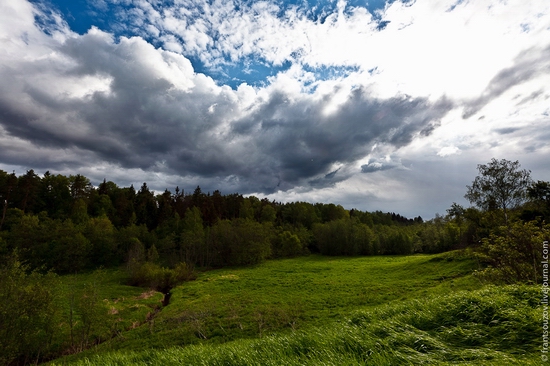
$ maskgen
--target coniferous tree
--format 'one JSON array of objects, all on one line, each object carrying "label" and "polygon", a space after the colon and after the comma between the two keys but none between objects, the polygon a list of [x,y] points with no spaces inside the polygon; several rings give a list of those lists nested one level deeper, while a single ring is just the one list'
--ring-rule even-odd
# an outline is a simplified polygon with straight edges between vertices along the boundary
[{"label": "coniferous tree", "polygon": [[17,203],[18,207],[24,212],[34,212],[33,208],[34,209],[40,206],[39,197],[40,177],[34,173],[34,170],[30,169],[26,174],[19,177],[17,185]]},{"label": "coniferous tree", "polygon": [[17,185],[17,178],[14,173],[10,174],[0,170],[0,204],[2,208],[2,213],[0,221],[0,230],[2,230],[6,216],[7,211],[9,207],[13,207],[13,198],[15,193],[14,191]]}]

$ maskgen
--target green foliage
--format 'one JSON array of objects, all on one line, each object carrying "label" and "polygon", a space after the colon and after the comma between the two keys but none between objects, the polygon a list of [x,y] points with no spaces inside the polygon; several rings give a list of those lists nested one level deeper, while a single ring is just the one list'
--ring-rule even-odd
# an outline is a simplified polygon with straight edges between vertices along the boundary
[{"label": "green foliage", "polygon": [[63,354],[77,353],[115,337],[120,337],[122,333],[149,321],[153,313],[160,307],[163,296],[155,291],[145,291],[141,288],[124,285],[128,280],[126,272],[121,270],[101,270],[77,275],[67,275],[58,277],[59,284],[55,304],[59,315],[56,321],[56,333],[52,341],[49,354],[44,357],[58,357]]},{"label": "green foliage", "polygon": [[417,242],[414,244],[416,252],[431,253],[439,253],[458,248],[463,241],[463,236],[466,231],[464,222],[461,220],[452,219],[454,220],[445,219],[440,216],[436,216],[434,219],[423,223],[416,233]]},{"label": "green foliage", "polygon": [[146,287],[166,294],[174,287],[186,281],[194,280],[196,276],[192,268],[185,263],[180,263],[173,269],[166,268],[152,262],[145,262],[143,263],[135,264],[130,267],[130,283],[135,286]]},{"label": "green foliage", "polygon": [[29,271],[28,267],[20,263],[16,257],[12,257],[0,267],[0,349],[0,364],[7,365],[17,360],[28,362],[36,360],[48,353],[49,348],[56,329],[56,322],[58,318],[58,313],[54,301],[57,282],[56,276],[50,273],[44,275],[34,271]]},{"label": "green foliage", "polygon": [[145,225],[150,231],[156,227],[158,218],[157,203],[154,196],[153,192],[151,192],[145,182],[142,186],[135,197],[134,203],[136,219],[136,223],[139,225]]},{"label": "green foliage", "polygon": [[501,227],[499,232],[492,233],[489,237],[482,240],[480,258],[490,265],[485,269],[482,274],[492,279],[512,283],[517,282],[540,283],[542,279],[541,265],[543,250],[543,242],[550,240],[550,225],[545,225],[541,227],[537,222],[515,222],[509,227]]},{"label": "green foliage", "polygon": [[295,226],[302,226],[311,229],[315,223],[321,222],[320,214],[317,207],[311,204],[304,202],[295,202],[291,203],[287,203],[282,209],[282,218],[287,222]]},{"label": "green foliage", "polygon": [[153,244],[149,249],[147,252],[147,261],[153,263],[158,263],[159,261],[159,255],[155,245]]},{"label": "green foliage", "polygon": [[213,225],[209,237],[209,245],[212,254],[210,264],[216,266],[233,265],[247,265],[259,263],[267,259],[271,254],[271,244],[272,226],[268,223],[262,224],[252,220],[246,219],[236,219],[231,221],[227,220],[222,220]]},{"label": "green foliage", "polygon": [[187,209],[186,213],[182,221],[183,230],[181,234],[178,253],[179,260],[188,263],[195,263],[201,266],[205,266],[207,260],[205,250],[206,242],[206,234],[203,225],[203,221],[199,210],[196,206],[191,209]]},{"label": "green foliage", "polygon": [[17,184],[17,177],[13,174],[8,174],[0,169],[0,201],[3,201],[2,208],[2,212],[0,222],[0,230],[6,227],[4,225],[6,217],[6,214],[10,205],[13,205],[15,192]]},{"label": "green foliage", "polygon": [[75,273],[87,268],[89,257],[92,247],[90,242],[70,220],[66,220],[61,224],[56,225],[56,231],[50,243],[50,247],[53,255],[52,257],[56,259],[51,265],[58,273]]},{"label": "green foliage", "polygon": [[82,198],[78,198],[74,203],[72,208],[71,217],[70,217],[73,222],[77,224],[84,224],[89,220],[87,203]]},{"label": "green foliage", "polygon": [[493,158],[487,165],[479,164],[478,168],[480,175],[476,177],[471,186],[467,186],[467,191],[465,198],[478,207],[486,211],[493,210],[502,210],[504,219],[503,223],[508,225],[508,211],[517,207],[527,199],[527,187],[531,184],[530,171],[524,170],[520,170],[520,165],[518,161],[512,162],[504,159],[498,160]]},{"label": "green foliage", "polygon": [[70,287],[69,296],[69,307],[68,322],[70,333],[70,344],[72,352],[78,352],[90,347],[91,345],[99,343],[105,336],[109,334],[111,318],[108,313],[109,309],[106,304],[100,296],[100,282],[104,281],[102,277],[103,272],[96,272],[90,279],[90,281],[84,283],[81,289],[77,290],[74,284]]},{"label": "green foliage", "polygon": [[[0,196],[7,198],[2,213],[2,226],[7,230],[0,235],[5,239],[0,255],[6,255],[14,249],[19,250],[22,258],[34,268],[44,265],[61,273],[69,273],[106,266],[115,266],[136,256],[136,241],[141,243],[145,260],[149,251],[156,249],[155,260],[164,265],[173,266],[182,261],[203,268],[231,265],[255,264],[271,257],[292,256],[318,252],[334,255],[359,255],[409,253],[410,242],[415,234],[408,230],[396,232],[378,228],[386,226],[406,227],[420,221],[407,219],[395,213],[348,211],[340,205],[302,202],[280,203],[261,200],[253,196],[245,197],[237,193],[224,196],[218,191],[204,194],[198,186],[190,196],[177,188],[174,195],[168,190],[155,196],[145,182],[137,193],[134,187],[122,188],[105,179],[96,190],[87,177],[78,174],[67,177],[45,173],[43,179],[30,171],[20,178],[0,171]],[[423,236],[417,236],[414,243],[416,248],[422,247]],[[316,236],[312,228],[316,225],[328,225],[318,227]],[[25,206],[26,211],[15,208]],[[320,235],[324,229],[328,235]],[[452,230],[447,235],[456,235]]]},{"label": "green foliage", "polygon": [[130,273],[131,279],[131,284],[136,286],[147,287],[166,294],[174,285],[172,278],[173,274],[170,269],[162,267],[157,264],[149,262],[145,262],[132,268],[132,272]]},{"label": "green foliage", "polygon": [[277,237],[274,241],[273,249],[275,257],[292,257],[300,255],[304,253],[304,248],[298,236],[288,231],[283,231],[277,235]]},{"label": "green foliage", "polygon": [[539,181],[535,182],[527,189],[527,193],[529,200],[528,204],[524,208],[521,217],[524,221],[539,220],[549,222],[550,220],[550,182],[543,181]]},{"label": "green foliage", "polygon": [[340,205],[336,205],[332,203],[327,204],[317,204],[316,207],[320,213],[322,222],[327,222],[337,220],[345,219],[349,218],[349,214],[347,210],[346,210]]},{"label": "green foliage", "polygon": [[374,243],[375,236],[370,227],[356,220],[352,220],[348,218],[344,218],[327,222],[327,223],[314,225],[313,230],[313,234],[319,250],[321,254],[328,255],[370,255],[377,254]]},{"label": "green foliage", "polygon": [[248,219],[250,220],[254,219],[254,209],[252,203],[250,199],[244,199],[241,204],[239,212],[239,217],[243,219]]},{"label": "green foliage", "polygon": [[389,255],[402,255],[411,254],[413,251],[413,243],[412,239],[408,234],[405,229],[397,226],[384,226],[376,225],[375,230],[378,235],[378,242],[380,254]]},{"label": "green foliage", "polygon": [[83,234],[90,243],[92,248],[91,250],[90,259],[91,263],[96,265],[111,266],[119,263],[120,259],[116,255],[118,251],[118,244],[116,240],[116,230],[115,228],[107,216],[103,215],[102,216],[90,219],[86,222]]},{"label": "green foliage", "polygon": [[41,182],[40,195],[42,197],[42,201],[44,205],[43,209],[47,212],[49,217],[62,220],[68,218],[72,202],[72,199],[69,188],[69,178],[62,175],[52,175],[48,172],[46,172]]},{"label": "green foliage", "polygon": [[261,207],[260,222],[264,223],[267,222],[274,223],[276,219],[277,212],[274,207],[270,204],[267,204]]}]

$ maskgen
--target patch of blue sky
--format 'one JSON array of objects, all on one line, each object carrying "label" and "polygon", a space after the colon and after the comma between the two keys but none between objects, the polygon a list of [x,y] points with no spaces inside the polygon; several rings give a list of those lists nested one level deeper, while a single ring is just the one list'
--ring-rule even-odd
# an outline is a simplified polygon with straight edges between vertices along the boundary
[{"label": "patch of blue sky", "polygon": [[359,66],[325,66],[313,67],[305,65],[303,67],[304,71],[309,72],[315,75],[315,80],[330,80],[348,76],[352,73],[360,70]]},{"label": "patch of blue sky", "polygon": [[[303,69],[306,72],[312,73],[315,77],[309,82],[305,82],[303,86],[308,87],[315,82],[345,78],[351,74],[360,70],[360,66],[326,66],[312,67],[304,64]],[[310,92],[314,92],[316,88],[314,87],[310,89]]]},{"label": "patch of blue sky", "polygon": [[[116,15],[120,13],[123,8],[130,9],[131,5],[126,7],[119,2],[110,0],[102,1],[76,0],[29,0],[34,3],[40,3],[51,4],[59,11],[63,14],[65,20],[69,25],[72,30],[80,34],[84,34],[89,30],[91,26],[96,26],[101,29],[111,31],[116,31],[117,27],[113,27],[114,23],[118,23],[122,19],[116,19]],[[289,8],[294,7],[305,14],[308,18],[314,21],[324,22],[326,18],[337,11],[338,4],[338,0],[322,0],[318,1],[296,0],[275,1],[280,9],[281,17]],[[345,12],[349,12],[353,7],[365,7],[376,18],[380,16],[379,11],[384,9],[387,3],[391,3],[397,0],[347,0],[346,5]],[[160,2],[156,1],[151,4],[159,10],[165,6],[173,6],[173,1],[164,1]],[[235,10],[237,11],[244,6],[251,6],[255,1],[249,0],[241,2],[235,2]],[[407,3],[412,0],[400,0]],[[457,5],[463,1],[458,0]]]},{"label": "patch of blue sky", "polygon": [[[316,1],[300,0],[275,0],[275,2],[279,7],[280,10],[278,15],[283,16],[286,11],[291,8],[296,8],[298,12],[302,13],[309,19],[316,22],[324,23],[326,18],[338,11],[338,0],[320,0]],[[366,8],[373,16],[378,17],[379,11],[384,9],[387,3],[391,3],[397,0],[347,0],[344,13],[349,13],[352,8],[359,7]],[[254,4],[255,0],[249,0],[243,3],[249,5]],[[236,9],[240,9],[240,6],[236,3]],[[411,0],[403,0],[403,2],[408,2]]]},{"label": "patch of blue sky", "polygon": [[[86,33],[93,25],[104,30],[110,20],[105,18],[112,14],[109,8],[105,9],[98,8],[94,3],[86,0],[30,0],[31,3],[48,6],[46,8],[52,8],[56,11],[60,12],[72,31],[82,34]],[[43,20],[41,19],[37,19],[37,24],[42,24]],[[108,7],[111,5],[105,4]]]},{"label": "patch of blue sky", "polygon": [[[84,34],[93,26],[113,34],[117,37],[124,36],[130,37],[138,34],[156,47],[164,47],[161,40],[150,36],[142,29],[138,29],[130,23],[125,23],[124,15],[133,7],[122,2],[110,0],[99,1],[81,0],[30,0],[34,3],[43,4],[48,8],[52,6],[61,13],[64,19],[72,30],[80,34]],[[214,67],[206,67],[196,55],[184,54],[192,62],[195,72],[206,74],[210,76],[219,83],[235,88],[244,83],[254,86],[261,86],[267,83],[268,78],[289,69],[292,63],[288,61],[280,65],[272,65],[264,60],[251,57],[247,57],[235,63],[221,63]],[[338,0],[309,1],[305,0],[275,0],[280,9],[281,17],[289,8],[296,8],[311,20],[324,22],[328,16],[338,11]],[[358,69],[353,67],[306,67],[306,71],[313,73],[317,80],[326,80],[342,77]],[[396,0],[347,0],[344,12],[350,12],[353,7],[365,7],[377,18],[378,10],[384,9],[387,3]],[[174,5],[172,0],[152,2],[155,8]],[[236,12],[239,8],[251,6],[255,1],[246,0],[241,2],[235,2]],[[49,19],[40,19],[36,22],[43,22],[46,29]],[[380,19],[381,29],[387,24]],[[406,3],[410,0],[400,0]]]},{"label": "patch of blue sky", "polygon": [[[287,71],[292,65],[292,61],[286,61],[280,65],[273,65],[263,61],[255,59],[248,59],[242,60],[236,63],[219,65],[215,68],[207,68],[197,59],[193,57],[189,57],[194,67],[196,72],[203,73],[209,75],[220,85],[227,85],[234,89],[244,83],[256,87],[266,86],[269,78],[275,76],[281,72]],[[354,72],[360,71],[358,66],[330,66],[312,67],[307,65],[303,65],[303,70],[314,75],[313,80],[318,81],[339,79],[347,76]],[[304,86],[309,87],[315,81],[305,81]],[[311,88],[312,93],[316,88]]]},{"label": "patch of blue sky", "polygon": [[396,0],[366,0],[368,1],[362,0],[349,0],[347,3],[349,7],[365,7],[373,16],[376,19],[380,18],[381,11],[385,8],[386,4],[394,2]]},{"label": "patch of blue sky", "polygon": [[289,69],[293,63],[286,61],[279,65],[273,65],[259,60],[248,58],[235,63],[219,65],[214,68],[205,68],[199,60],[193,57],[189,57],[194,67],[196,72],[204,73],[212,77],[219,84],[227,85],[234,89],[244,83],[256,87],[266,86],[268,78],[276,75]]},{"label": "patch of blue sky", "polygon": [[[300,6],[300,4],[307,4],[301,8],[307,9],[306,15],[312,20],[315,21],[324,22],[328,16],[338,11],[338,1],[332,0],[327,0],[323,1],[313,1],[309,2],[305,1],[288,1],[285,3]],[[344,10],[344,14],[349,14],[353,8],[361,7],[366,9],[376,18],[380,17],[381,10],[385,8],[386,4],[396,0],[347,0]]]}]

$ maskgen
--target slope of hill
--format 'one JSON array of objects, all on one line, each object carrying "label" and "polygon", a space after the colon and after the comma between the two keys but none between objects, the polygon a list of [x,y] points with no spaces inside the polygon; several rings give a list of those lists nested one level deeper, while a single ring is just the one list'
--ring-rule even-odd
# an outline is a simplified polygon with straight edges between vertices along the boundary
[{"label": "slope of hill", "polygon": [[457,252],[444,254],[386,257],[360,257],[350,258],[314,256],[270,261],[254,267],[220,269],[200,274],[197,280],[173,289],[170,304],[143,325],[125,332],[91,350],[59,360],[52,364],[125,364],[236,364],[327,364],[442,363],[524,364],[537,361],[538,291],[535,287],[503,287],[485,286],[472,274],[476,267],[475,261]]}]

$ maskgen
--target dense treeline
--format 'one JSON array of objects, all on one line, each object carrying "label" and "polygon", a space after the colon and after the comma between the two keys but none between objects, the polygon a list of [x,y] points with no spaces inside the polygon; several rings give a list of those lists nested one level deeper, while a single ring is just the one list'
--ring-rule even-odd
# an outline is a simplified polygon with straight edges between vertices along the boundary
[{"label": "dense treeline", "polygon": [[[205,268],[258,263],[268,258],[296,256],[316,252],[326,255],[360,255],[409,254],[418,252],[435,253],[471,245],[478,245],[484,240],[489,240],[499,226],[508,223],[499,221],[498,207],[483,210],[473,207],[467,209],[455,204],[443,215],[424,223],[420,216],[410,220],[396,213],[365,212],[332,204],[297,202],[281,203],[235,194],[224,195],[219,191],[204,193],[198,186],[189,194],[178,188],[156,194],[144,183],[137,191],[132,187],[118,187],[114,182],[104,180],[97,188],[83,175],[66,176],[47,172],[41,177],[31,170],[20,176],[0,171],[0,199],[4,202],[0,224],[0,255],[5,257],[16,251],[20,259],[32,268],[52,269],[58,273],[72,273],[89,269],[119,265],[123,263],[152,261],[173,268],[179,263]],[[538,219],[540,224],[548,216],[550,204],[548,182],[537,182],[528,186],[526,203],[505,213],[511,222]]]},{"label": "dense treeline", "polygon": [[[172,268],[182,261],[190,267],[217,267],[258,263],[268,258],[296,256],[316,252],[326,255],[360,255],[409,254],[419,252],[434,253],[481,243],[492,238],[500,226],[535,220],[541,225],[550,213],[550,188],[547,182],[531,182],[520,192],[526,200],[513,207],[499,207],[493,197],[484,208],[465,208],[453,203],[444,217],[439,215],[425,223],[420,216],[410,220],[396,213],[365,212],[332,204],[298,202],[282,203],[234,194],[224,195],[219,191],[205,193],[198,187],[188,194],[178,187],[156,194],[145,183],[136,191],[133,186],[120,188],[113,182],[105,180],[95,188],[87,177],[80,175],[67,176],[47,172],[41,177],[31,170],[20,176],[0,171],[0,199],[4,202],[0,224],[0,255],[4,257],[16,252],[21,260],[33,268],[53,269],[56,273],[72,273],[89,269],[119,265],[123,263],[152,261]],[[471,202],[482,199],[468,186]]]},{"label": "dense treeline", "polygon": [[67,176],[45,173],[42,178],[31,170],[21,176],[0,171],[0,197],[4,202],[0,226],[2,230],[0,252],[4,256],[16,251],[20,259],[34,268],[47,268],[59,273],[71,273],[103,266],[114,266],[131,260],[140,262],[151,261],[147,253],[154,252],[156,262],[171,267],[184,261],[188,266],[209,267],[254,264],[272,257],[290,257],[315,252],[331,255],[409,254],[416,250],[442,251],[459,242],[444,246],[432,243],[424,244],[416,232],[423,224],[422,218],[408,219],[394,213],[349,211],[335,204],[312,204],[304,202],[280,203],[236,194],[222,195],[220,191],[203,193],[198,186],[191,194],[177,188],[156,195],[145,183],[136,191],[133,186],[121,188],[111,181],[104,181],[94,188],[89,179],[81,175]]}]

